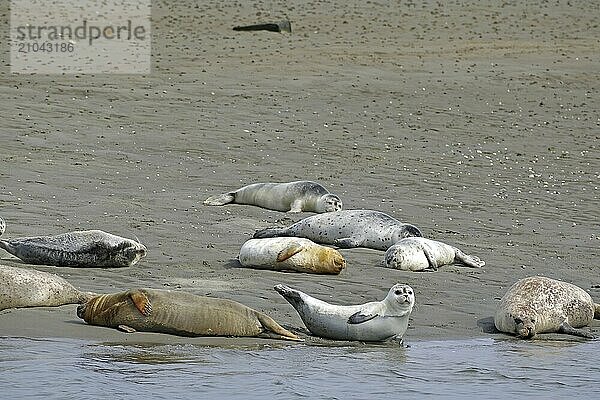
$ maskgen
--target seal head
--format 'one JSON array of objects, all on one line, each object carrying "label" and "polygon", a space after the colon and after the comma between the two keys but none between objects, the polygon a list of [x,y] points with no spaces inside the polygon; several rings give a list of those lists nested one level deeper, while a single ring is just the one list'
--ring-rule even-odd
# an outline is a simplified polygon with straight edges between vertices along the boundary
[{"label": "seal head", "polygon": [[343,206],[342,200],[337,195],[333,194],[326,194],[318,198],[317,203],[315,208],[316,212],[322,213],[327,212],[332,212],[342,210]]}]

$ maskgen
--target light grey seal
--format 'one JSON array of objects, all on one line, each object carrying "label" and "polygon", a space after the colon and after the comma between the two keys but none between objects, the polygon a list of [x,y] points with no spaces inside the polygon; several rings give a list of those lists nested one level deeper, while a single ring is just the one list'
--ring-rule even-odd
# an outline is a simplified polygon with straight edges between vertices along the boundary
[{"label": "light grey seal", "polygon": [[408,237],[400,240],[386,251],[384,258],[385,267],[396,269],[415,271],[431,270],[435,271],[439,266],[454,264],[477,268],[483,267],[486,263],[475,256],[468,255],[457,248],[439,241],[418,237]]},{"label": "light grey seal", "polygon": [[138,242],[98,230],[91,230],[87,231],[77,231],[51,236],[27,237],[3,240],[0,239],[0,247],[25,262],[31,264],[73,267],[124,267],[133,265],[146,255],[146,247]]},{"label": "light grey seal", "polygon": [[80,291],[63,278],[57,275],[32,269],[27,269],[0,265],[0,310],[12,308],[31,307],[48,307],[59,306],[67,304],[73,304],[82,303],[88,300],[97,294]]},{"label": "light grey seal", "polygon": [[129,332],[139,331],[164,333],[182,336],[237,336],[244,337],[263,336],[271,338],[301,341],[296,335],[283,328],[269,316],[232,300],[199,296],[190,293],[155,289],[134,289],[113,294],[100,295],[79,306],[77,310],[78,317],[84,319],[88,324],[116,328]]},{"label": "light grey seal", "polygon": [[308,329],[313,335],[334,340],[373,341],[384,341],[392,338],[400,340],[407,330],[409,320],[415,301],[413,289],[409,285],[397,284],[392,287],[383,301],[370,302],[365,304],[344,306],[331,304],[312,297],[302,292],[280,284],[273,288],[279,293],[293,306]]},{"label": "light grey seal", "polygon": [[342,255],[335,249],[317,244],[306,238],[278,237],[279,238],[251,239],[242,245],[238,258],[241,265],[246,267],[279,271],[290,271],[320,274],[339,274],[346,266],[346,262]]},{"label": "light grey seal", "polygon": [[519,280],[507,291],[498,304],[494,319],[496,328],[500,331],[515,335],[520,338],[529,339],[540,333],[563,333],[588,338],[596,338],[593,334],[579,328],[589,325],[593,319],[600,319],[600,305],[596,304],[586,291],[572,284],[541,276],[534,276]]},{"label": "light grey seal", "polygon": [[267,228],[256,232],[253,238],[262,238],[288,236],[303,237],[311,240],[317,243],[334,245],[340,248],[347,248],[364,247],[379,250],[386,250],[402,238],[415,236],[422,237],[421,231],[415,225],[405,224],[382,212],[370,210],[343,210],[307,217],[286,228]]},{"label": "light grey seal", "polygon": [[204,205],[219,206],[231,203],[240,204],[253,205],[272,210],[288,212],[311,212],[322,213],[342,210],[342,200],[336,195],[331,193],[321,185],[317,183],[309,181],[296,181],[287,183],[258,183],[249,185],[228,193],[209,197],[204,201]]}]

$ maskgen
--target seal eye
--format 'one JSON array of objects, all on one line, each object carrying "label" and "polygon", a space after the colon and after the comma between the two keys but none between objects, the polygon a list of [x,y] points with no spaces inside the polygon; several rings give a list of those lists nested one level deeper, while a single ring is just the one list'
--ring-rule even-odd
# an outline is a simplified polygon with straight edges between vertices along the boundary
[{"label": "seal eye", "polygon": [[402,291],[400,290],[396,290],[395,292],[395,296],[396,295],[398,296],[402,294]]},{"label": "seal eye", "polygon": [[515,323],[518,324],[522,324],[523,322],[523,320],[519,318],[514,318]]}]

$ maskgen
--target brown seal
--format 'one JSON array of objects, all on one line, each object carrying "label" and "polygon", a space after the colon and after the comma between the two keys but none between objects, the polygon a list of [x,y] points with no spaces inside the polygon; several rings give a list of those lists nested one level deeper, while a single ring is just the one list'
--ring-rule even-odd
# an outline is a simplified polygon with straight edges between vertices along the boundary
[{"label": "brown seal", "polygon": [[139,331],[164,333],[182,336],[234,336],[247,337],[262,336],[271,338],[300,341],[299,337],[282,327],[269,316],[232,300],[200,296],[184,292],[141,288],[113,294],[98,295],[78,307],[77,315],[89,324],[117,328],[129,332]]}]

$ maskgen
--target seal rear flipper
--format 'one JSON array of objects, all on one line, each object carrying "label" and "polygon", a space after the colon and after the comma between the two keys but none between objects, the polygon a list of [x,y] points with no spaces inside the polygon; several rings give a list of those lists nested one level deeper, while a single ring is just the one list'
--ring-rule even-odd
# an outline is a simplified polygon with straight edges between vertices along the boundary
[{"label": "seal rear flipper", "polygon": [[484,266],[485,262],[477,257],[476,256],[468,255],[455,247],[455,261],[465,265],[466,266],[476,268],[480,268]]},{"label": "seal rear flipper", "polygon": [[128,333],[133,333],[137,331],[133,328],[126,325],[120,325],[116,328],[119,330]]},{"label": "seal rear flipper", "polygon": [[285,329],[269,316],[260,312],[256,312],[257,317],[259,321],[265,330],[263,334],[273,338],[280,339],[298,341],[305,341],[293,333]]},{"label": "seal rear flipper", "polygon": [[152,305],[146,294],[140,290],[134,290],[129,292],[129,296],[136,307],[142,315],[147,316],[151,315],[152,309]]},{"label": "seal rear flipper", "polygon": [[253,238],[269,238],[274,237],[287,236],[286,231],[288,230],[285,228],[267,228],[260,230],[256,231],[254,235],[253,234]]},{"label": "seal rear flipper", "polygon": [[360,310],[349,317],[347,321],[348,324],[360,324],[371,320],[379,316],[377,315],[379,314],[363,314]]},{"label": "seal rear flipper", "polygon": [[572,327],[569,323],[565,321],[559,326],[558,331],[560,333],[567,334],[590,339],[597,339],[597,336],[585,330],[579,329]]},{"label": "seal rear flipper", "polygon": [[10,243],[8,241],[0,240],[0,248],[1,248],[5,250],[9,253],[13,255],[15,255],[16,251],[15,247]]},{"label": "seal rear flipper", "polygon": [[208,197],[203,203],[204,205],[215,206],[220,206],[231,203],[235,200],[235,196],[233,192],[229,192],[229,193],[222,194]]},{"label": "seal rear flipper", "polygon": [[296,254],[297,254],[303,250],[303,248],[300,244],[296,243],[291,243],[290,245],[281,251],[279,253],[277,257],[277,262],[282,262],[290,258]]},{"label": "seal rear flipper", "polygon": [[348,237],[350,238],[343,238],[335,239],[333,244],[338,247],[341,248],[352,248],[361,247],[361,246],[364,242],[364,240],[360,240],[356,238]]}]

